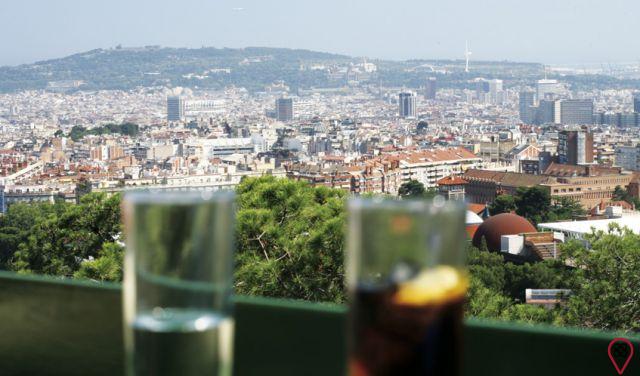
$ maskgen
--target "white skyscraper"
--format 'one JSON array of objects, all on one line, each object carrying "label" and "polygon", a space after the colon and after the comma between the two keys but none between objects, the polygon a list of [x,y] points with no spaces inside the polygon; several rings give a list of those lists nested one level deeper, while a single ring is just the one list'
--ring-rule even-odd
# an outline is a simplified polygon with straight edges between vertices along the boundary
[{"label": "white skyscraper", "polygon": [[547,94],[554,96],[562,94],[563,89],[562,85],[556,80],[552,79],[543,79],[537,81],[537,93],[536,91],[538,101],[544,99]]},{"label": "white skyscraper", "polygon": [[499,79],[489,80],[489,92],[491,103],[498,104],[503,104],[504,100],[503,81]]}]

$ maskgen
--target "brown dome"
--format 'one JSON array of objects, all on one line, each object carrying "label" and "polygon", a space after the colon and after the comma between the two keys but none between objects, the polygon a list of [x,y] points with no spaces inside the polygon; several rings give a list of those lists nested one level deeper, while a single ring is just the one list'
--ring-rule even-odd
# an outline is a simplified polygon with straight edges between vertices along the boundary
[{"label": "brown dome", "polygon": [[513,235],[523,233],[537,232],[536,228],[526,219],[515,214],[509,213],[503,213],[488,218],[479,226],[473,237],[473,245],[477,247],[481,247],[482,239],[485,238],[489,250],[494,251],[500,251],[501,247],[501,237],[504,235]]}]

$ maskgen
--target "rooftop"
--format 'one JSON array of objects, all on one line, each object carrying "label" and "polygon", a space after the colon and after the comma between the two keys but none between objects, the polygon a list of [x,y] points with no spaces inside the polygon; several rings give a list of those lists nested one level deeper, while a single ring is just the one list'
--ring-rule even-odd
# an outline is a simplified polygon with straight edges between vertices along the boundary
[{"label": "rooftop", "polygon": [[586,234],[591,233],[593,229],[606,232],[611,224],[617,224],[623,227],[627,227],[636,234],[640,234],[640,215],[629,215],[619,218],[590,220],[570,221],[543,223],[537,224],[540,229],[566,233],[581,237]]}]

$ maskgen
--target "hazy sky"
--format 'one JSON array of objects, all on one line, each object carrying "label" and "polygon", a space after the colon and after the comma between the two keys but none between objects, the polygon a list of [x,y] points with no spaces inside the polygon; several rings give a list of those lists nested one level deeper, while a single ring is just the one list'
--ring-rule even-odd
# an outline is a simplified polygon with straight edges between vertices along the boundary
[{"label": "hazy sky", "polygon": [[424,0],[174,0],[0,0],[0,65],[13,65],[62,56],[91,49],[112,47],[116,45],[135,46],[154,44],[178,47],[216,46],[221,47],[268,46],[302,48],[360,56],[398,59],[415,58],[462,58],[467,38],[473,53],[472,59],[529,61],[551,63],[574,63],[640,61],[640,40],[639,36],[640,0]]}]

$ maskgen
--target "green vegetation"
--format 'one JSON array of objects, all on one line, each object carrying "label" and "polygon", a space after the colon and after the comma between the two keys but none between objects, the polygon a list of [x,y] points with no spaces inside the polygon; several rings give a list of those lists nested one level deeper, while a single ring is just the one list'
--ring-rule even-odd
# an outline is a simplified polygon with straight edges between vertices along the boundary
[{"label": "green vegetation", "polygon": [[139,134],[139,125],[131,123],[127,123],[119,124],[110,123],[101,126],[90,129],[80,126],[73,126],[68,136],[74,141],[78,141],[88,135],[100,135],[116,133],[123,135],[134,137]]},{"label": "green vegetation", "polygon": [[344,192],[323,187],[313,188],[302,182],[265,177],[257,179],[244,179],[237,190],[238,211],[237,216],[237,228],[238,250],[236,272],[236,292],[245,294],[340,302],[343,300],[343,254],[344,242],[343,229],[345,225]]},{"label": "green vegetation", "polygon": [[[578,241],[572,241],[560,246],[560,259],[520,265],[503,261],[502,255],[468,246],[470,284],[467,312],[473,316],[533,323],[580,326],[598,329],[637,331],[640,325],[640,235],[612,226],[608,232],[594,233],[586,238],[591,250]],[[265,177],[243,180],[238,188],[236,283],[236,293],[319,301],[343,302],[345,297],[343,287],[343,260],[346,195],[343,191],[325,188],[313,188],[302,182]],[[90,193],[83,196],[79,205],[65,203],[45,204],[14,204],[0,220],[0,267],[22,273],[37,273],[102,281],[121,281],[123,249],[119,241],[121,234],[119,196],[108,197],[99,193]],[[526,288],[566,288],[574,291],[565,304],[550,309],[524,304]],[[549,209],[558,214],[567,208],[559,204],[550,204]],[[533,210],[535,202],[525,207],[515,198],[517,209]],[[542,197],[535,191],[521,197]]]},{"label": "green vegetation", "polygon": [[565,197],[553,197],[549,194],[548,190],[538,186],[528,188],[524,187],[518,188],[515,195],[502,194],[497,197],[489,208],[492,215],[515,211],[517,214],[526,218],[535,225],[539,223],[572,219],[585,214],[584,208],[580,205],[578,201]]},{"label": "green vegetation", "polygon": [[0,267],[22,273],[34,273],[70,277],[74,276],[87,277],[99,280],[119,280],[121,276],[121,264],[123,247],[117,241],[121,233],[119,195],[108,197],[106,195],[93,193],[83,196],[79,205],[61,202],[54,204],[18,204],[10,206],[6,215],[0,217]]},{"label": "green vegetation", "polygon": [[411,180],[399,186],[398,192],[398,196],[402,198],[415,199],[425,199],[432,198],[438,193],[433,189],[426,189],[424,185],[420,182],[416,180]]},{"label": "green vegetation", "polygon": [[[240,49],[222,48],[165,48],[151,46],[139,48],[96,49],[61,58],[21,65],[0,67],[0,92],[41,89],[45,89],[50,81],[77,80],[84,81],[81,90],[129,90],[142,87],[197,87],[203,89],[221,89],[230,85],[246,88],[251,91],[259,91],[277,81],[283,81],[292,88],[333,87],[346,85],[345,78],[331,79],[323,70],[300,69],[301,65],[319,64],[327,66],[360,63],[361,59],[342,55],[295,49],[250,47]],[[474,78],[481,76],[487,79],[499,78],[514,86],[529,85],[544,74],[543,64],[500,61],[474,61],[473,73],[464,73],[462,60],[416,60],[402,61],[372,60],[379,68],[370,78],[370,82],[384,86],[418,88],[424,85],[425,76],[436,76],[440,88],[474,89]],[[639,84],[639,79],[623,79],[602,75],[552,75],[548,78],[556,78],[570,85],[572,90],[613,89],[636,89]],[[446,68],[447,73],[434,72],[433,67]]]},{"label": "green vegetation", "polygon": [[640,199],[631,195],[626,189],[620,186],[616,186],[614,190],[612,199],[616,201],[624,201],[630,204],[634,205],[635,208],[640,208]]}]

